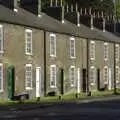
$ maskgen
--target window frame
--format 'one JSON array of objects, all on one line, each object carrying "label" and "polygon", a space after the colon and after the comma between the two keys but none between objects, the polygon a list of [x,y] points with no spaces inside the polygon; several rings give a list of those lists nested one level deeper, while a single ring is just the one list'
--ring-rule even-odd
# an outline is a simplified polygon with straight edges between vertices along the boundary
[{"label": "window frame", "polygon": [[[50,65],[50,83],[50,88],[56,88],[57,86],[57,82],[56,84],[57,80],[56,82],[57,78],[57,70],[56,65]],[[54,75],[55,75],[54,78],[55,78],[54,81],[52,80],[53,76]],[[53,73],[52,69],[53,71],[53,67],[55,70],[54,72],[56,73]],[[54,82],[55,85],[52,85],[51,83]]]},{"label": "window frame", "polygon": [[0,65],[2,71],[1,72],[1,76],[2,74],[1,78],[2,82],[1,80],[1,85],[0,88],[1,86],[0,92],[3,92],[4,91],[3,88],[4,90],[3,85],[4,80],[3,71],[3,64],[1,62]]},{"label": "window frame", "polygon": [[[52,57],[56,57],[56,34],[51,33],[49,37],[50,37],[50,56]],[[53,41],[54,45],[53,46],[55,50],[53,54],[52,51],[52,41],[51,37],[55,38],[54,39],[54,43]]]},{"label": "window frame", "polygon": [[[69,73],[70,82],[70,86],[73,87],[75,86],[76,74],[76,67],[72,65],[71,64]],[[72,70],[71,69],[73,69],[74,67],[74,75],[73,77],[72,74]],[[74,77],[74,80],[70,78],[73,78]],[[73,81],[73,85],[72,83]]]},{"label": "window frame", "polygon": [[3,25],[0,24],[0,31],[3,31],[0,33],[1,35],[1,48],[0,53],[3,53],[4,51],[4,30]]},{"label": "window frame", "polygon": [[[120,72],[119,71],[120,70],[120,67],[119,66],[114,67],[116,68],[115,71],[116,72],[115,76],[116,75],[116,84],[119,83],[120,81],[119,81],[119,78],[120,78]],[[117,70],[118,70],[118,71]],[[117,73],[118,72],[118,73]],[[118,74],[118,75],[117,74]],[[117,78],[118,77],[118,78]],[[118,79],[118,80],[117,80]]]},{"label": "window frame", "polygon": [[[91,66],[90,69],[90,79],[91,83],[90,82],[91,86],[97,85],[96,84],[96,67],[95,66]],[[94,73],[93,76],[92,76],[91,76],[91,72],[95,72]],[[91,77],[93,78],[92,80]],[[95,71],[93,71],[93,70],[94,70]]]},{"label": "window frame", "polygon": [[[25,32],[25,54],[28,55],[32,55],[33,53],[33,33],[31,29],[26,29]],[[29,52],[27,51],[28,47],[28,41],[27,37],[28,39],[27,34],[30,33],[31,35],[31,39],[29,44],[31,44],[31,49],[30,47],[31,52]]]},{"label": "window frame", "polygon": [[[108,84],[109,80],[109,67],[108,66],[104,66],[103,71],[103,79],[105,84]],[[107,78],[107,81],[105,81],[105,69],[107,69],[107,76],[106,74]]]},{"label": "window frame", "polygon": [[119,61],[120,55],[119,56],[120,52],[119,44],[115,44],[115,60],[118,61]]},{"label": "window frame", "polygon": [[[90,60],[95,60],[95,49],[96,49],[96,46],[95,46],[95,41],[90,41]],[[92,45],[94,45],[94,50],[93,50],[93,46]],[[91,53],[93,54],[91,55]],[[91,57],[92,56],[92,57]]]},{"label": "window frame", "polygon": [[[75,59],[76,57],[76,44],[75,46],[76,42],[75,37],[70,37],[70,56],[71,59]],[[72,45],[71,44],[72,42],[71,41],[74,41],[74,46],[73,44],[74,48],[71,48]],[[75,50],[73,51],[74,55],[73,57],[72,55],[72,50]]]},{"label": "window frame", "polygon": [[[25,89],[28,90],[32,90],[33,88],[33,75],[32,68],[32,64],[26,64],[25,66]],[[31,72],[31,81],[29,81],[31,85],[29,88],[27,85],[28,82],[27,81],[27,76],[26,76],[28,71],[26,71],[27,69],[26,70],[27,67],[31,67],[31,71],[28,72]]]},{"label": "window frame", "polygon": [[[106,62],[109,58],[109,43],[105,42],[104,45],[104,50],[103,48],[104,52],[104,59]],[[107,50],[106,48],[107,51],[105,51],[105,47],[107,47]],[[106,56],[108,57],[105,57]]]}]

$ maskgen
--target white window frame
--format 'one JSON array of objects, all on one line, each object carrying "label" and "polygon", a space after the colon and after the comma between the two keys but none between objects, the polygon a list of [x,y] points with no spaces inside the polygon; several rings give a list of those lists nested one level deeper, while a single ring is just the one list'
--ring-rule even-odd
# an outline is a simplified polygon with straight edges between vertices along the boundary
[{"label": "white window frame", "polygon": [[[69,76],[70,80],[70,86],[73,87],[75,86],[76,76],[76,71],[75,66],[70,66]],[[72,77],[72,73],[71,69],[74,69],[74,76]],[[72,78],[73,78],[75,79],[73,80]]]},{"label": "white window frame", "polygon": [[[96,73],[97,75],[95,66],[91,66],[90,68],[90,81],[93,81],[90,83],[92,87],[93,86],[96,84]],[[91,76],[91,73],[92,72],[95,74],[92,74],[94,76]],[[91,77],[93,78],[92,80]]]},{"label": "white window frame", "polygon": [[[104,59],[106,62],[109,58],[109,44],[108,43],[104,43],[104,50],[103,48],[104,52]],[[107,51],[105,51],[105,47],[107,47],[107,50],[106,48]],[[105,57],[106,56],[108,57]]]},{"label": "white window frame", "polygon": [[[70,56],[71,60],[72,59],[76,58],[76,54],[75,43],[76,45],[75,38],[74,37],[70,37]],[[73,47],[74,45],[74,48],[71,48],[71,44],[72,42],[71,41],[75,41],[72,43],[74,43]],[[74,56],[72,56],[72,51],[73,49]]]},{"label": "white window frame", "polygon": [[[56,65],[50,65],[50,82],[50,88],[56,88],[57,86],[56,87],[56,78],[57,76],[56,77],[57,73]],[[53,80],[52,81],[53,75],[56,75],[54,77],[55,79]],[[54,73],[55,72],[54,74],[53,71],[52,72],[53,68],[55,69]],[[54,82],[55,84],[55,85],[52,85],[51,83]]]},{"label": "white window frame", "polygon": [[3,53],[4,52],[3,48],[4,50],[4,34],[3,29],[3,25],[0,25],[0,29],[1,33],[0,31],[1,36],[0,41],[1,39],[1,48],[0,46],[1,50],[0,48],[0,53]]},{"label": "white window frame", "polygon": [[[33,51],[32,48],[33,47],[32,44],[33,38],[32,37],[32,30],[28,29],[26,29],[25,32],[25,51],[26,55],[32,55],[33,54],[32,51]],[[28,33],[30,33],[31,35],[31,39],[30,43],[28,43],[27,34]],[[29,44],[31,44],[31,49],[30,47],[31,51],[32,52],[29,52],[27,51],[28,45]]]},{"label": "white window frame", "polygon": [[120,51],[119,44],[116,44],[115,47],[115,57],[116,61],[119,61],[119,59],[120,55],[119,57]]},{"label": "white window frame", "polygon": [[95,41],[90,41],[90,60],[95,60],[95,47],[96,49],[95,45]]},{"label": "white window frame", "polygon": [[[103,75],[104,83],[107,84],[108,84],[109,76],[109,67],[108,66],[104,66],[103,71]],[[107,78],[107,82],[105,79],[105,69],[107,69],[107,76],[106,74]]]},{"label": "white window frame", "polygon": [[[56,35],[54,34],[50,34],[50,55],[52,57],[56,57]],[[53,50],[52,45],[52,41],[53,39],[51,39],[52,36],[54,38],[54,42],[53,41],[54,45],[53,43],[54,51],[52,54],[52,48]]]},{"label": "white window frame", "polygon": [[[33,83],[32,70],[32,64],[26,64],[25,69],[25,89],[27,90],[31,90],[33,87]],[[27,85],[27,81],[28,83],[27,78],[27,73],[26,69],[27,67],[31,67],[31,81],[29,81],[31,85],[29,88]]]},{"label": "white window frame", "polygon": [[[116,84],[119,83],[120,83],[119,79],[120,77],[120,71],[119,73],[120,69],[119,66],[116,66],[116,71],[115,69],[116,75]],[[118,70],[118,71],[117,72],[117,70]]]},{"label": "white window frame", "polygon": [[2,81],[0,81],[1,82],[1,86],[0,87],[1,87],[0,92],[3,92],[3,64],[1,63],[0,62],[1,72],[1,79]]}]

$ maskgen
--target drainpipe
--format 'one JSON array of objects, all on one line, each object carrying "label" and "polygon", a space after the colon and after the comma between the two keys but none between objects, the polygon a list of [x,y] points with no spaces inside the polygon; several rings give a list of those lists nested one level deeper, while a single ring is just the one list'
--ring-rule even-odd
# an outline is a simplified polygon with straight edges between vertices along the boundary
[{"label": "drainpipe", "polygon": [[46,84],[47,86],[46,81],[46,32],[44,30],[44,96],[48,95],[47,94],[46,91]]}]

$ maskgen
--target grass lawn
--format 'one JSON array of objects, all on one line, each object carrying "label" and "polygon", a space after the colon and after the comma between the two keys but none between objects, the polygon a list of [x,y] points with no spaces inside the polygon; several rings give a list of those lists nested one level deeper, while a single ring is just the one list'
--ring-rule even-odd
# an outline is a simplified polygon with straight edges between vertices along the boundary
[{"label": "grass lawn", "polygon": [[[59,96],[49,97],[41,97],[39,101],[37,101],[37,98],[32,98],[34,99],[24,101],[24,104],[34,104],[39,103],[37,104],[52,103],[67,102],[72,101],[76,101],[82,99],[84,99],[93,98],[93,99],[97,97],[105,97],[113,95],[113,89],[112,91],[108,91],[98,92],[99,91],[95,92],[91,92],[93,93],[91,95],[93,96],[87,96],[86,93],[82,93],[78,94],[77,98],[76,99],[76,94],[66,94],[62,96],[61,95],[61,99],[59,99]],[[19,102],[21,101],[10,101],[6,100],[2,99],[4,100],[0,100],[0,106],[10,106],[22,104],[22,103]],[[120,89],[117,89],[117,93],[120,93]]]}]

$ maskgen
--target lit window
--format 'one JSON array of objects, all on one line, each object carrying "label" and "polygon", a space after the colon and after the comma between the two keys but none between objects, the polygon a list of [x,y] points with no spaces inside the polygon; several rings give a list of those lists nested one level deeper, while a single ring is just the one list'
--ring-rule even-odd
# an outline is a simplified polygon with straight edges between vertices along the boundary
[{"label": "lit window", "polygon": [[0,53],[3,53],[3,38],[4,40],[3,33],[3,25],[0,25]]},{"label": "lit window", "polygon": [[108,60],[109,52],[109,47],[108,43],[104,43],[104,60]]},{"label": "lit window", "polygon": [[76,38],[72,37],[70,39],[70,56],[71,58],[75,58],[76,57],[75,52],[75,39]]},{"label": "lit window", "polygon": [[90,44],[90,58],[91,60],[95,60],[95,41],[91,41]]},{"label": "lit window", "polygon": [[25,37],[26,41],[25,39],[25,45],[26,55],[32,55],[32,30],[26,29],[25,33]]},{"label": "lit window", "polygon": [[115,47],[115,55],[116,61],[119,61],[119,44],[116,44]]},{"label": "lit window", "polygon": [[3,90],[3,64],[0,63],[0,92],[4,91]]},{"label": "lit window", "polygon": [[25,73],[26,86],[26,90],[32,89],[32,64],[26,64]]},{"label": "lit window", "polygon": [[50,68],[50,87],[52,88],[56,88],[56,65],[51,65]]},{"label": "lit window", "polygon": [[52,57],[56,57],[56,35],[54,34],[50,34],[50,56]]},{"label": "lit window", "polygon": [[107,84],[108,84],[109,71],[108,66],[105,66],[104,68],[103,75],[104,83]]},{"label": "lit window", "polygon": [[93,87],[96,83],[96,70],[94,66],[91,66],[90,69],[90,82]]},{"label": "lit window", "polygon": [[75,66],[71,66],[70,69],[70,83],[71,87],[74,87],[75,83]]}]

